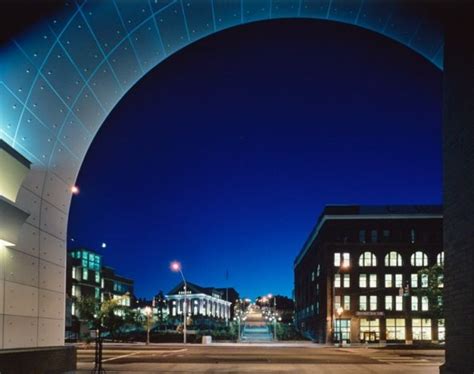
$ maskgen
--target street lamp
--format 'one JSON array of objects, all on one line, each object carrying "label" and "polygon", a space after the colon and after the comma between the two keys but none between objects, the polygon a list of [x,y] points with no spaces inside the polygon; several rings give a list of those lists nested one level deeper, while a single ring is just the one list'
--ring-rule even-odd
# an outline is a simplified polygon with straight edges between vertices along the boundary
[{"label": "street lamp", "polygon": [[[337,272],[334,272],[334,274],[332,282],[333,287],[332,298],[332,322],[334,326],[332,327],[333,342],[335,342],[336,328],[335,329],[336,319],[336,311],[335,304],[336,290],[335,281],[336,275],[341,274],[341,271],[349,268],[350,264],[348,260],[343,259],[341,262]],[[342,288],[343,284],[343,280],[341,276],[340,278],[340,285]]]},{"label": "street lamp", "polygon": [[146,345],[149,345],[150,341],[150,328],[151,324],[150,324],[152,313],[152,308],[151,308],[148,306],[146,306],[145,309],[145,313],[147,320],[147,330]]},{"label": "street lamp", "polygon": [[276,297],[270,293],[268,296],[269,299],[273,299],[273,326],[274,340],[277,340],[276,327]]},{"label": "street lamp", "polygon": [[183,314],[183,343],[186,344],[187,340],[187,302],[186,298],[187,294],[187,285],[182,269],[181,263],[177,261],[173,261],[170,266],[171,270],[175,272],[179,272],[180,273],[183,280],[184,286],[184,293]]}]

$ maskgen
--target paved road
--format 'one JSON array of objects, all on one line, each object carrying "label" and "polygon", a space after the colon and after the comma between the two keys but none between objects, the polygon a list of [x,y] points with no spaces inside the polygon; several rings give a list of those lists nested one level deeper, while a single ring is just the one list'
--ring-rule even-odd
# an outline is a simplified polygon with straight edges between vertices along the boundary
[{"label": "paved road", "polygon": [[[419,374],[423,373],[430,374],[439,373],[439,366],[444,360],[444,352],[437,350],[398,350],[355,348],[332,348],[313,345],[283,346],[273,345],[223,345],[215,344],[207,346],[197,345],[154,345],[147,347],[143,345],[107,346],[104,352],[104,367],[108,373],[120,372],[219,373],[320,373],[330,374],[343,373],[356,374],[360,373]],[[90,371],[93,366],[94,351],[79,349],[78,354],[78,374],[82,371]]]}]

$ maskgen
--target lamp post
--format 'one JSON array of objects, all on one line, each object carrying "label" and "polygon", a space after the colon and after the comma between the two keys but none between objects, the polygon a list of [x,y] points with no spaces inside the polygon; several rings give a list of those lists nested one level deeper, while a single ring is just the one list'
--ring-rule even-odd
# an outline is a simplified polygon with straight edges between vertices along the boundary
[{"label": "lamp post", "polygon": [[[332,304],[332,322],[334,326],[333,326],[332,330],[333,340],[333,344],[335,341],[335,331],[336,313],[335,302],[336,292],[335,279],[336,275],[341,274],[341,270],[347,269],[351,266],[348,260],[341,260],[341,262],[337,272],[334,272],[332,283],[333,287]],[[340,285],[342,288],[343,284],[343,279],[340,278]]]},{"label": "lamp post", "polygon": [[187,284],[184,275],[182,271],[182,268],[180,263],[174,260],[171,264],[171,270],[175,272],[179,272],[183,280],[184,286],[184,293],[183,314],[183,343],[186,344],[187,342],[187,289]]},{"label": "lamp post", "polygon": [[148,305],[146,308],[145,306],[145,313],[147,320],[147,332],[146,341],[146,345],[149,345],[150,341],[150,323],[152,312],[152,307],[151,309]]}]

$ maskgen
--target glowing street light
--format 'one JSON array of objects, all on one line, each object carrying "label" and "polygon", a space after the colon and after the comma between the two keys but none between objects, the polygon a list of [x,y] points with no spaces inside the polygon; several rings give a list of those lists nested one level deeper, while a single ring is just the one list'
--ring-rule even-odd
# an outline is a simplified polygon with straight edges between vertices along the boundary
[{"label": "glowing street light", "polygon": [[173,261],[170,265],[170,269],[175,272],[179,272],[180,273],[183,280],[184,286],[184,294],[183,315],[183,320],[184,324],[183,333],[183,343],[186,344],[187,340],[187,302],[186,298],[187,294],[187,285],[182,269],[181,263],[177,261]]},{"label": "glowing street light", "polygon": [[108,245],[104,242],[102,242],[101,247],[101,248],[105,249],[107,246]]},{"label": "glowing street light", "polygon": [[74,195],[78,195],[80,191],[78,186],[74,185],[71,188],[71,193]]},{"label": "glowing street light", "polygon": [[152,308],[148,306],[146,306],[144,311],[147,319],[147,330],[146,345],[149,345],[150,341],[150,332],[151,324]]}]

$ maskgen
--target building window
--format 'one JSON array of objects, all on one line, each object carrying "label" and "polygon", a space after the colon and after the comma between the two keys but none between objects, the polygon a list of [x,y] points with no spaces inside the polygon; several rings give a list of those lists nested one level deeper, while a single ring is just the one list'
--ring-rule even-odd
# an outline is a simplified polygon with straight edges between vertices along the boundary
[{"label": "building window", "polygon": [[414,311],[418,311],[418,296],[411,296],[411,310]]},{"label": "building window", "polygon": [[359,266],[364,267],[366,267],[377,266],[377,262],[376,257],[372,252],[365,252],[361,254],[359,258]]},{"label": "building window", "polygon": [[79,288],[75,285],[73,285],[72,288],[72,296],[75,297],[80,297],[80,295]]},{"label": "building window", "polygon": [[350,340],[350,319],[336,319],[335,322],[335,329],[336,339],[337,341],[344,340]]},{"label": "building window", "polygon": [[377,296],[375,295],[371,295],[370,298],[370,310],[373,311],[377,310]]},{"label": "building window", "polygon": [[361,243],[365,243],[366,241],[366,231],[364,230],[360,230],[359,233],[359,242]]},{"label": "building window", "polygon": [[416,252],[412,254],[411,259],[411,265],[414,266],[420,267],[423,266],[428,266],[428,258],[426,254],[424,252],[420,251],[416,251]]},{"label": "building window", "polygon": [[334,253],[334,266],[339,267],[341,263],[341,254],[339,252],[335,252],[337,253]]},{"label": "building window", "polygon": [[421,274],[421,287],[423,288],[427,288],[428,286],[428,274]]},{"label": "building window", "polygon": [[445,320],[443,319],[438,319],[438,340],[441,341],[445,341]]},{"label": "building window", "polygon": [[341,274],[335,274],[334,277],[334,287],[336,288],[340,288],[341,286]]},{"label": "building window", "polygon": [[316,303],[316,314],[319,314],[320,307],[319,302],[318,300]]},{"label": "building window", "polygon": [[410,241],[412,244],[415,243],[416,236],[415,229],[411,229],[410,232]]},{"label": "building window", "polygon": [[385,310],[389,311],[393,310],[393,296],[390,295],[386,295],[385,298]]},{"label": "building window", "polygon": [[413,340],[430,340],[432,339],[431,332],[431,319],[418,319],[414,318],[413,320],[412,318],[412,326]]},{"label": "building window", "polygon": [[100,288],[96,287],[95,288],[95,297],[96,299],[100,299]]},{"label": "building window", "polygon": [[367,296],[365,295],[360,295],[359,298],[359,310],[362,311],[367,311]]},{"label": "building window", "polygon": [[311,274],[311,281],[314,281],[315,279],[315,274],[314,270]]},{"label": "building window", "polygon": [[369,287],[372,288],[376,288],[377,286],[377,274],[370,274],[369,277]]},{"label": "building window", "polygon": [[410,283],[412,288],[417,288],[418,286],[418,275],[416,272],[415,274],[411,274],[411,283]]},{"label": "building window", "polygon": [[349,288],[350,286],[350,274],[344,274],[343,277],[343,287],[345,288]]},{"label": "building window", "polygon": [[343,309],[349,311],[350,309],[350,295],[344,295],[344,299],[343,297],[344,302]]},{"label": "building window", "polygon": [[390,318],[386,319],[386,336],[387,340],[405,340],[405,319],[388,319]]},{"label": "building window", "polygon": [[388,241],[390,237],[390,230],[386,229],[383,230],[383,235],[384,241]]},{"label": "building window", "polygon": [[334,310],[336,310],[341,307],[341,297],[340,295],[336,295],[335,297],[334,306]]},{"label": "building window", "polygon": [[378,240],[378,234],[377,230],[371,230],[371,241],[372,243],[376,243]]},{"label": "building window", "polygon": [[395,287],[399,288],[402,287],[403,283],[403,275],[401,274],[395,274]]},{"label": "building window", "polygon": [[390,288],[393,287],[393,275],[391,274],[385,274],[385,286],[386,288]]},{"label": "building window", "polygon": [[359,288],[367,288],[367,274],[360,274],[359,277]]},{"label": "building window", "polygon": [[320,275],[320,264],[317,265],[316,276],[319,277]]},{"label": "building window", "polygon": [[367,319],[360,319],[360,340],[364,341],[379,340],[380,326],[379,320],[380,319],[376,318],[371,320]]},{"label": "building window", "polygon": [[437,256],[437,265],[443,267],[444,265],[444,251],[440,252]]},{"label": "building window", "polygon": [[395,310],[398,311],[403,311],[403,296],[395,296]]},{"label": "building window", "polygon": [[88,270],[87,268],[83,268],[82,271],[82,279],[84,280],[88,280]]},{"label": "building window", "polygon": [[402,259],[401,255],[397,252],[395,251],[391,251],[386,255],[384,260],[385,266],[394,267],[398,267],[402,266]]},{"label": "building window", "polygon": [[429,304],[428,297],[426,296],[422,296],[421,299],[421,310],[424,311],[428,311],[429,309]]},{"label": "building window", "polygon": [[101,278],[100,277],[100,272],[96,271],[95,274],[95,281],[96,283],[100,283]]}]

